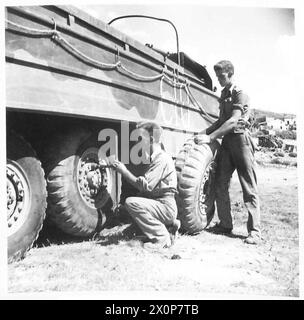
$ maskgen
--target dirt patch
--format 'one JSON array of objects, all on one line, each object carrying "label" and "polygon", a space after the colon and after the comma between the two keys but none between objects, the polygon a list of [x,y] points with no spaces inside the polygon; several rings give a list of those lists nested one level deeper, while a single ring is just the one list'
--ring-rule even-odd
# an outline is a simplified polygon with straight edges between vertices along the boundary
[{"label": "dirt patch", "polygon": [[194,236],[181,235],[172,248],[153,252],[145,250],[140,241],[127,239],[121,231],[129,225],[123,225],[103,230],[101,237],[77,243],[66,239],[59,241],[51,238],[32,249],[24,260],[9,265],[9,292],[100,291],[112,291],[117,292],[132,291],[155,292],[165,291],[203,293],[236,294],[274,296],[299,296],[298,216],[297,197],[297,172],[295,167],[280,168],[259,166],[258,171],[259,190],[261,198],[263,242],[258,246],[247,245],[242,241],[247,234],[246,229],[247,214],[242,201],[242,194],[237,177],[234,174],[231,189],[231,195],[234,218],[234,231],[232,236],[216,235],[206,231]]},{"label": "dirt patch", "polygon": [[256,162],[261,166],[270,166],[285,167],[289,166],[293,167],[297,167],[297,160],[296,153],[293,152],[291,153],[286,152],[282,151],[272,150],[268,148],[260,148],[260,150],[255,153]]}]

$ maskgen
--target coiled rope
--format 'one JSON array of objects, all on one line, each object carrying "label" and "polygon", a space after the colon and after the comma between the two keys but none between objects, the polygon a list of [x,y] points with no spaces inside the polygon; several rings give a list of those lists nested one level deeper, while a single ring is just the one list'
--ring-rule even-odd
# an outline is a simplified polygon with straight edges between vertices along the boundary
[{"label": "coiled rope", "polygon": [[[45,30],[37,29],[26,27],[8,20],[6,18],[5,22],[18,28],[20,30],[17,30],[26,34],[44,36],[51,36],[56,33],[58,33],[58,31],[56,29],[56,23],[53,30]],[[9,29],[8,27],[7,29]]]},{"label": "coiled rope", "polygon": [[197,106],[202,113],[210,120],[213,121],[213,120],[207,113],[199,102],[194,97],[190,90],[190,83],[185,79],[181,82],[180,80],[176,81],[174,75],[173,79],[165,73],[166,68],[164,68],[160,74],[153,76],[144,76],[136,73],[130,70],[123,65],[121,61],[117,61],[117,62],[113,64],[101,62],[91,58],[86,55],[80,51],[60,35],[60,33],[56,28],[56,23],[54,19],[54,29],[50,30],[30,28],[21,25],[13,22],[6,19],[5,22],[9,25],[14,26],[17,30],[13,28],[6,27],[6,29],[20,32],[27,35],[38,36],[45,37],[43,36],[49,37],[68,52],[76,57],[80,60],[97,68],[104,69],[120,69],[136,80],[145,81],[155,81],[159,79],[164,79],[174,87],[182,89],[185,89],[186,93],[195,106]]},{"label": "coiled rope", "polygon": [[196,105],[205,116],[207,118],[213,122],[214,120],[213,118],[209,116],[209,115],[202,106],[193,95],[189,89],[190,85],[189,83],[189,86],[186,86],[185,89],[188,95],[194,104],[195,105]]},{"label": "coiled rope", "polygon": [[163,74],[162,73],[158,75],[154,76],[149,76],[151,77],[145,76],[143,76],[136,73],[128,69],[120,63],[119,66],[119,67],[134,78],[137,79],[145,81],[154,81],[159,79],[162,78]]}]

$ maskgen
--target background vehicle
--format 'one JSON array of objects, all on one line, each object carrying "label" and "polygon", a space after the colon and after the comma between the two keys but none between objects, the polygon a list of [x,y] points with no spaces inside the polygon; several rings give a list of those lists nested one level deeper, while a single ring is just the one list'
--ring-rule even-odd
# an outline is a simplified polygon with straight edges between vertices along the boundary
[{"label": "background vehicle", "polygon": [[[112,27],[73,7],[59,6],[6,7],[6,99],[7,121],[7,197],[8,249],[9,261],[21,259],[37,238],[46,217],[65,232],[78,236],[91,236],[100,230],[118,202],[121,194],[121,178],[109,168],[97,169],[98,151],[103,142],[98,141],[98,134],[104,128],[116,130],[117,134],[117,151],[130,139],[120,130],[124,125],[130,132],[136,122],[144,120],[155,121],[164,128],[165,148],[175,158],[179,182],[179,214],[184,231],[194,233],[203,229],[211,219],[214,211],[212,185],[213,162],[218,144],[195,146],[189,138],[215,121],[218,114],[218,96],[212,92],[212,84],[206,70],[183,53],[167,56],[130,38]],[[98,185],[93,183],[93,176],[98,177]]]}]

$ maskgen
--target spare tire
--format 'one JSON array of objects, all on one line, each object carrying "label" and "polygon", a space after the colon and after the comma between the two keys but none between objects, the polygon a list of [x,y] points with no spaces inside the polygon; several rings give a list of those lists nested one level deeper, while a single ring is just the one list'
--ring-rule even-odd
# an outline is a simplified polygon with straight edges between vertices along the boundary
[{"label": "spare tire", "polygon": [[16,261],[24,257],[26,253],[32,246],[34,242],[37,238],[42,227],[45,215],[47,201],[46,182],[44,176],[44,172],[34,150],[28,142],[22,137],[13,132],[9,132],[7,138],[7,164],[6,168],[7,180],[7,212],[8,234],[8,263]]},{"label": "spare tire", "polygon": [[178,217],[181,221],[182,230],[186,233],[191,234],[197,233],[206,228],[211,221],[214,215],[215,207],[214,201],[215,199],[215,186],[214,182],[215,170],[215,160],[218,148],[221,145],[216,141],[210,144],[198,145],[194,143],[193,139],[189,139],[184,145],[177,157],[175,163],[178,181],[178,192],[176,198],[178,209]]},{"label": "spare tire", "polygon": [[[115,172],[111,169],[105,168],[102,172],[97,168],[98,158],[98,138],[97,133],[93,133],[88,130],[76,128],[66,132],[58,134],[50,143],[44,155],[43,160],[47,176],[48,199],[47,220],[54,224],[66,233],[75,236],[87,237],[93,235],[100,230],[106,220],[106,213],[112,209],[115,193]],[[92,184],[92,177],[95,177],[98,182],[96,186]]]}]

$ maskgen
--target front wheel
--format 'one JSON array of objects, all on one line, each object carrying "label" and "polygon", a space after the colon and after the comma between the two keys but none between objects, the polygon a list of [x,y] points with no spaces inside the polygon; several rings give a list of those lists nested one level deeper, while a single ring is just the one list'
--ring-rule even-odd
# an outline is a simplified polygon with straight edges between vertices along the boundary
[{"label": "front wheel", "polygon": [[215,185],[214,181],[215,173],[215,160],[219,144],[217,141],[211,144],[196,145],[192,139],[189,139],[184,145],[182,149],[179,153],[176,159],[175,165],[177,173],[178,183],[178,193],[176,199],[179,211],[178,212],[178,216],[181,221],[182,229],[187,233],[192,234],[197,233],[206,228],[213,218],[215,209]]},{"label": "front wheel", "polygon": [[47,191],[46,193],[46,182],[44,176],[44,172],[33,148],[20,136],[10,131],[7,137],[7,164],[6,168],[7,182],[7,212],[8,234],[8,261],[11,262],[18,260],[24,257],[26,253],[32,246],[34,242],[37,238],[42,227],[45,216]]}]

